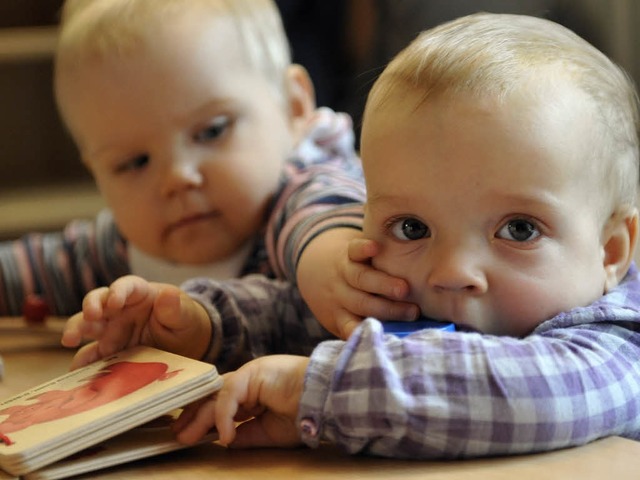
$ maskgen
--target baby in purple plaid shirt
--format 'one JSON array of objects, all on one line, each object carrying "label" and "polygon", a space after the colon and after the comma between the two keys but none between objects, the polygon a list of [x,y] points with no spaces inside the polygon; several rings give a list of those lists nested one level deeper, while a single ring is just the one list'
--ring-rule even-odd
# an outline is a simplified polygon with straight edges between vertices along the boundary
[{"label": "baby in purple plaid shirt", "polygon": [[179,441],[193,443],[215,424],[222,442],[240,446],[316,446],[322,441],[334,442],[349,452],[412,458],[460,458],[545,451],[583,444],[610,434],[640,440],[640,279],[632,261],[638,235],[638,211],[635,205],[638,177],[638,110],[635,89],[624,73],[603,54],[571,32],[552,22],[528,16],[477,14],[450,22],[423,33],[391,62],[369,93],[362,133],[362,155],[367,187],[363,240],[354,241],[348,249],[355,259],[374,244],[373,267],[408,281],[409,297],[427,318],[455,323],[458,331],[420,330],[402,339],[384,333],[380,322],[369,317],[347,339],[314,343],[322,337],[292,286],[255,277],[219,284],[200,278],[182,286],[187,293],[130,276],[86,298],[84,312],[68,322],[65,343],[77,346],[81,337],[96,339],[76,354],[76,366],[131,344],[145,343],[211,361],[229,370],[250,359],[240,353],[295,353],[298,344],[307,345],[311,355],[268,355],[252,360],[226,376],[224,386],[218,394],[188,407],[175,425]]}]

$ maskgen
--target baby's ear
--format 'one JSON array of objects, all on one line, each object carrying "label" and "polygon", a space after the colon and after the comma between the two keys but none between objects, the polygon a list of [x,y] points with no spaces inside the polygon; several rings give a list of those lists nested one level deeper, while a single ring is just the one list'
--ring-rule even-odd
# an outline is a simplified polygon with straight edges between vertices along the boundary
[{"label": "baby's ear", "polygon": [[293,130],[297,134],[302,134],[306,128],[309,119],[316,108],[315,93],[313,83],[306,69],[300,65],[296,64],[292,64],[287,68],[286,75],[286,89],[290,118]]},{"label": "baby's ear", "polygon": [[617,285],[625,275],[633,259],[638,238],[639,228],[638,209],[634,206],[629,206],[620,209],[613,213],[607,223],[604,230],[603,246],[604,248],[604,265],[606,277],[605,284],[605,291],[609,291]]}]

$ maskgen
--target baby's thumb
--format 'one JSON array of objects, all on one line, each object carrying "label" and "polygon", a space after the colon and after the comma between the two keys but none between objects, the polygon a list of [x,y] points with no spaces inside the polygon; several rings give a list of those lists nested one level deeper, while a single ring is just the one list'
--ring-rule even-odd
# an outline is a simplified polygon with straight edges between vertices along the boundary
[{"label": "baby's thumb", "polygon": [[192,358],[200,359],[206,352],[212,338],[211,322],[204,307],[175,286],[167,286],[158,292],[154,306],[154,317],[155,325],[150,329],[150,333],[155,336],[155,345],[163,349]]},{"label": "baby's thumb", "polygon": [[155,300],[153,309],[155,320],[163,326],[171,330],[182,325],[185,321],[185,317],[188,317],[188,312],[184,311],[187,308],[182,305],[181,298],[181,292],[177,287],[167,286],[160,290]]}]

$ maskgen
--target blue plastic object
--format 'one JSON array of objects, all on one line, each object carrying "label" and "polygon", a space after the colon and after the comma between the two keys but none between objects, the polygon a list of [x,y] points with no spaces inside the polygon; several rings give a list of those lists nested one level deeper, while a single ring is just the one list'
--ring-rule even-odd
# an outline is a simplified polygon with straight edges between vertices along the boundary
[{"label": "blue plastic object", "polygon": [[424,319],[426,320],[417,320],[412,322],[392,321],[382,322],[383,327],[385,332],[393,334],[399,337],[404,337],[416,331],[426,329],[437,329],[447,331],[455,331],[455,324],[448,322],[442,322]]}]

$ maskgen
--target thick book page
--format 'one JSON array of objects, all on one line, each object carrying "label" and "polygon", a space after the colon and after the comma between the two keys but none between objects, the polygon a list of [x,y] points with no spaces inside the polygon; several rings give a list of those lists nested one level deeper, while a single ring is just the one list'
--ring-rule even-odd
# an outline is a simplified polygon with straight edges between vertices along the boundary
[{"label": "thick book page", "polygon": [[0,470],[0,480],[18,480],[21,478],[15,475],[12,475],[6,472]]},{"label": "thick book page", "polygon": [[11,474],[20,475],[49,464],[87,447],[130,429],[215,391],[221,387],[221,379],[213,365],[147,347],[135,347],[69,373],[15,396],[0,403],[0,467]]},{"label": "thick book page", "polygon": [[[177,442],[170,426],[173,421],[179,414],[181,410],[175,410],[152,421],[88,448],[59,461],[35,471],[28,473],[21,478],[25,480],[58,480],[157,455],[189,447]],[[216,441],[218,437],[217,432],[213,430],[202,438],[199,444]]]}]

